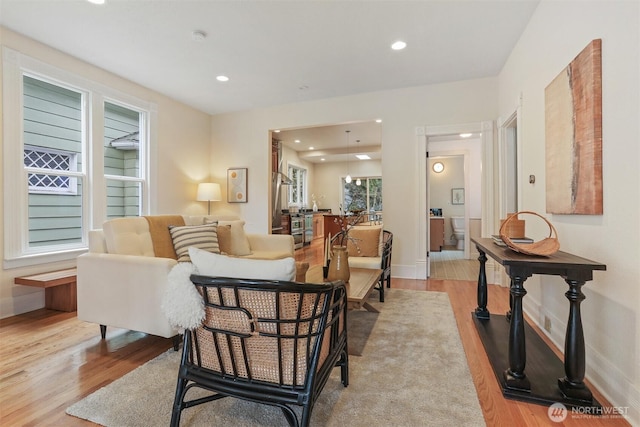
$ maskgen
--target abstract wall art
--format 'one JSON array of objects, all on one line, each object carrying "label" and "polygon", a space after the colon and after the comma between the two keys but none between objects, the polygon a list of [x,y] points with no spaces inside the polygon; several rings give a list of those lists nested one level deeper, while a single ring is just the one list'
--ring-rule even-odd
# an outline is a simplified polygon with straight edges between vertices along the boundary
[{"label": "abstract wall art", "polygon": [[603,211],[602,154],[602,88],[601,39],[595,39],[545,88],[546,208],[547,213],[558,214],[572,214],[601,215]]},{"label": "abstract wall art", "polygon": [[227,201],[230,203],[247,203],[247,168],[230,168],[227,172]]}]

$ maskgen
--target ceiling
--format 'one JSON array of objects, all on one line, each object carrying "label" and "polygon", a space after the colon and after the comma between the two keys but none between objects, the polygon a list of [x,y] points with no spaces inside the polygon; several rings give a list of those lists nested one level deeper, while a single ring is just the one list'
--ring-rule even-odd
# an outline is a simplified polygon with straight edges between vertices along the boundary
[{"label": "ceiling", "polygon": [[381,159],[381,123],[372,121],[297,129],[283,130],[272,134],[273,138],[280,140],[287,147],[298,152],[298,158],[313,163],[348,161],[355,161],[355,154],[366,154],[372,159]]},{"label": "ceiling", "polygon": [[[311,0],[283,1],[250,0],[242,1],[204,0],[108,0],[101,6],[82,0],[0,0],[0,25],[210,114],[216,114],[368,92],[494,76],[498,75],[540,0],[451,0],[327,1]],[[375,124],[359,137],[364,145],[379,141],[379,125]],[[407,42],[406,50],[394,51],[389,46],[398,39]],[[310,128],[306,134],[313,141],[322,131]],[[343,128],[339,128],[335,139],[346,144]],[[205,33],[204,39],[196,41],[193,31]],[[216,80],[217,75],[229,76],[229,81],[223,83]]]}]

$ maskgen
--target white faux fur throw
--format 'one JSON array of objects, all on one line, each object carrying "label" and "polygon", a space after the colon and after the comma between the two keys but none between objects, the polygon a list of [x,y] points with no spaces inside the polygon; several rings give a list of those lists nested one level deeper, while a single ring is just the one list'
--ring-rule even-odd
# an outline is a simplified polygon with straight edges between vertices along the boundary
[{"label": "white faux fur throw", "polygon": [[168,275],[168,286],[163,299],[162,308],[170,324],[177,328],[191,330],[201,325],[205,315],[204,303],[202,297],[198,292],[190,279],[191,274],[197,272],[195,268],[192,264],[188,263],[179,263],[172,268]]},{"label": "white faux fur throw", "polygon": [[200,326],[205,317],[205,312],[203,299],[190,279],[191,274],[199,274],[207,276],[216,276],[252,279],[277,280],[294,281],[296,270],[295,260],[291,257],[277,260],[246,259],[231,257],[213,253],[194,247],[189,247],[189,253],[192,262],[181,262],[174,266],[168,275],[168,286],[162,302],[162,308],[170,324],[176,328],[192,330]]}]

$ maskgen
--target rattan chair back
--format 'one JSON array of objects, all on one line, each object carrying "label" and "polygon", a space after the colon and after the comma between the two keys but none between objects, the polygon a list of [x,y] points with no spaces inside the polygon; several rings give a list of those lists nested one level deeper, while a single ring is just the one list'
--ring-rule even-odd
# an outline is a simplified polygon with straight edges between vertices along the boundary
[{"label": "rattan chair back", "polygon": [[[348,366],[346,320],[346,288],[341,282],[321,285],[289,282],[219,278],[193,275],[191,279],[203,299],[205,307],[205,318],[201,326],[186,332],[171,425],[179,425],[181,411],[191,406],[229,396],[279,406],[292,425],[308,425],[313,404],[335,366],[340,366],[343,385],[348,385]],[[185,402],[185,394],[192,387],[198,387],[214,392],[208,398]],[[301,421],[291,406],[302,406]]]}]

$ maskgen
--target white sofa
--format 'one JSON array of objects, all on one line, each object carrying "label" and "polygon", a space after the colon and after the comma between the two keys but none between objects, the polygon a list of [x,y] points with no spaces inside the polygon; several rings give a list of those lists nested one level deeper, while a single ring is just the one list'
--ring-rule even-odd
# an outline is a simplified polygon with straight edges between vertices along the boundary
[{"label": "white sofa", "polygon": [[[128,329],[168,338],[177,336],[179,331],[171,326],[161,308],[161,302],[167,287],[167,275],[177,263],[176,259],[156,256],[148,219],[144,217],[132,217],[115,219],[105,222],[102,230],[92,230],[89,234],[89,252],[78,257],[77,262],[77,313],[80,320],[100,324],[103,339],[106,333],[106,326],[110,326]],[[263,235],[246,233],[251,253],[242,257],[265,259],[277,259],[294,256],[294,241],[291,235]],[[194,216],[183,216],[185,225],[201,225],[206,220],[219,220],[222,225],[227,221],[238,221],[238,217]]]}]

